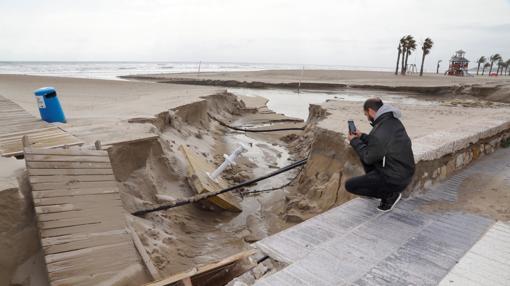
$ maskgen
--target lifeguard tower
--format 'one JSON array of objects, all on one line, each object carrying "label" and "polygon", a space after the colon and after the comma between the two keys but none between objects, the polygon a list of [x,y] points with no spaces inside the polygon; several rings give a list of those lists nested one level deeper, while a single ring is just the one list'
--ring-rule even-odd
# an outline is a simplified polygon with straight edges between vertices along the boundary
[{"label": "lifeguard tower", "polygon": [[468,70],[467,72],[468,68],[469,61],[464,56],[466,52],[462,50],[457,50],[459,51],[456,51],[455,55],[451,57],[448,70],[446,73],[447,75],[458,76],[465,76],[469,75]]}]

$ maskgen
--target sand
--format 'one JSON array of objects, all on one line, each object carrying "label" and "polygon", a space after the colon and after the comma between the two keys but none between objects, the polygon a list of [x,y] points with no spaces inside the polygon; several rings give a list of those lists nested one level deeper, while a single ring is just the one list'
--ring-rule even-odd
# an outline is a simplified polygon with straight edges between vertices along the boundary
[{"label": "sand", "polygon": [[[201,96],[210,95],[218,90],[213,88],[162,85],[143,83],[116,81],[13,75],[0,75],[0,94],[12,100],[37,117],[39,116],[32,90],[45,86],[53,86],[57,88],[60,100],[69,122],[59,126],[85,141],[88,146],[98,139],[104,142],[119,141],[153,135],[154,126],[150,124],[132,124],[127,122],[129,118],[140,116],[151,116],[179,105],[197,101]],[[26,188],[19,188],[18,181],[25,165],[24,161],[11,158],[0,158],[0,235],[0,285],[10,285],[10,282],[22,285],[47,285],[45,270],[34,215]],[[25,179],[20,181],[27,183]]]},{"label": "sand", "polygon": [[[301,70],[271,70],[240,72],[206,72],[200,73],[199,79],[226,80],[254,82],[285,83],[294,82],[300,79],[304,82],[315,82],[353,85],[351,84],[369,85],[416,86],[443,86],[459,84],[476,84],[506,81],[510,81],[509,77],[490,77],[486,76],[466,77],[448,77],[441,74],[437,74],[425,73],[422,78],[416,75],[396,76],[390,72],[362,71],[338,70],[307,70],[306,67],[303,73]],[[179,73],[177,74],[156,74],[129,76],[132,77],[152,77],[155,79],[168,79],[197,78],[197,73]]]},{"label": "sand", "polygon": [[[470,122],[498,120],[506,121],[510,120],[510,105],[502,104],[489,104],[487,107],[478,101],[476,105],[469,105],[469,101],[430,101],[426,104],[417,105],[412,103],[407,104],[392,100],[385,101],[385,97],[382,96],[383,101],[393,105],[401,110],[402,114],[402,121],[411,139],[417,139],[426,135],[439,131],[445,131],[464,126],[469,126]],[[363,113],[362,102],[357,102],[338,100],[332,100],[321,105],[329,114],[326,119],[319,123],[319,127],[331,130],[343,132],[347,131],[347,120],[353,119],[358,129],[363,132],[369,132],[372,128]],[[461,103],[464,102],[466,106]]]},{"label": "sand", "polygon": [[[122,198],[128,210],[134,211],[155,203],[191,196],[195,193],[186,182],[187,170],[184,158],[179,150],[179,146],[185,144],[192,150],[215,165],[219,165],[223,160],[222,154],[232,152],[242,140],[247,145],[252,144],[250,151],[240,156],[235,167],[228,170],[224,177],[231,185],[266,173],[273,167],[277,168],[289,163],[288,158],[282,155],[285,143],[278,138],[285,135],[251,137],[225,128],[207,116],[208,112],[230,124],[253,128],[258,125],[274,123],[279,126],[303,123],[299,120],[293,120],[280,123],[287,118],[270,112],[264,107],[257,108],[260,102],[249,99],[248,107],[229,94],[221,94],[210,97],[203,101],[181,106],[162,116],[169,116],[169,123],[159,128],[160,139],[156,142],[117,147],[113,148],[111,154],[114,171],[121,184]],[[236,253],[248,247],[250,242],[261,239],[283,228],[285,223],[282,218],[272,212],[284,211],[285,196],[280,192],[243,199],[241,203],[243,210],[241,214],[217,211],[217,207],[208,203],[185,206],[166,211],[149,214],[142,218],[135,219],[135,226],[147,251],[159,271],[166,276],[187,270],[195,265],[207,263]],[[269,183],[275,184],[279,183],[280,178]],[[260,183],[257,188],[266,186]],[[242,197],[235,195],[240,202]]]},{"label": "sand", "polygon": [[[201,100],[203,96],[218,93],[217,88],[131,82],[25,76],[0,76],[0,93],[16,102],[38,117],[32,90],[41,86],[54,85],[59,92],[59,97],[68,118],[68,123],[62,124],[62,128],[90,144],[99,138],[103,141],[126,140],[136,136],[159,135],[161,139],[130,144],[118,144],[111,149],[110,156],[126,210],[130,212],[172,199],[195,195],[186,182],[186,165],[178,147],[184,143],[216,165],[222,162],[224,153],[231,153],[241,141],[254,146],[241,157],[236,167],[227,171],[226,179],[232,184],[260,175],[290,162],[284,142],[278,140],[289,132],[284,132],[274,135],[262,135],[247,136],[239,132],[231,132],[209,118],[206,112],[211,112],[229,124],[251,128],[275,124],[284,127],[302,123],[301,119],[290,119],[269,111],[265,105],[267,100],[255,97],[244,97],[242,102],[231,95],[216,96],[211,100]],[[278,214],[284,210],[285,197],[282,190],[277,193],[265,194],[248,197],[242,201],[244,212],[240,215],[233,213],[212,211],[213,205],[205,204],[183,207],[172,211],[155,213],[136,220],[134,225],[153,262],[163,277],[191,269],[195,265],[208,263],[236,253],[248,247],[250,242],[260,239],[284,228],[285,222]],[[24,259],[9,257],[14,262],[4,277],[8,281],[22,261]],[[15,167],[3,165],[7,171],[5,177],[16,181],[16,175],[11,172]],[[261,188],[287,180],[282,176],[272,181],[256,186]],[[23,161],[10,160],[20,168],[24,165]],[[14,225],[22,221],[11,216]],[[37,237],[33,234],[32,241],[38,245]],[[33,213],[22,212],[33,219]],[[11,243],[10,238],[4,238],[6,242]],[[41,249],[36,246],[34,254]],[[31,201],[23,199],[23,204]],[[39,271],[44,270],[39,264]]]},{"label": "sand", "polygon": [[[129,144],[117,144],[109,152],[126,211],[131,212],[170,200],[195,195],[186,180],[186,163],[178,148],[184,144],[216,166],[223,161],[222,154],[229,154],[242,142],[253,147],[240,157],[236,166],[227,170],[224,177],[231,184],[254,178],[306,156],[311,148],[316,151],[310,155],[310,164],[300,172],[296,170],[248,189],[259,190],[282,185],[298,175],[297,179],[288,187],[274,191],[245,197],[235,193],[244,210],[240,214],[220,211],[208,202],[150,214],[134,219],[134,227],[151,259],[162,276],[171,275],[233,254],[247,248],[249,244],[350,199],[341,187],[347,178],[361,172],[357,159],[341,134],[346,128],[346,120],[353,118],[362,131],[371,129],[361,111],[361,103],[342,100],[334,100],[312,108],[307,130],[266,134],[237,132],[224,127],[209,117],[208,113],[231,125],[248,128],[303,127],[304,123],[298,119],[276,114],[267,108],[267,100],[260,97],[240,97],[218,92],[223,88],[166,84],[26,76],[0,75],[0,93],[16,102],[34,114],[38,115],[32,91],[40,86],[55,85],[69,122],[61,127],[90,144],[97,139],[104,141],[124,140],[147,135],[158,135],[159,139]],[[27,279],[27,265],[36,265],[29,273],[39,273],[45,269],[40,264],[31,262],[41,260],[33,214],[26,206],[30,202],[16,183],[23,164],[10,159],[1,162],[0,174],[6,187],[0,193],[6,203],[0,210],[6,212],[4,224],[9,227],[0,231],[0,250],[25,249],[9,253],[6,266],[0,276],[0,282]],[[491,120],[508,119],[509,110],[508,105],[458,99],[422,101],[419,97],[420,104],[394,102],[404,113],[404,122],[413,140],[436,131],[463,126],[467,120]],[[294,80],[292,72],[261,72],[262,76],[277,81]],[[371,73],[366,80],[391,81],[387,74]],[[356,81],[363,73],[345,73],[348,80]],[[434,85],[445,79],[431,76],[429,84]],[[452,79],[458,81],[480,79]]]},{"label": "sand", "polygon": [[7,98],[12,100],[37,117],[40,117],[33,93],[35,89],[46,86],[52,86],[56,88],[62,106],[68,121],[63,127],[90,145],[98,139],[104,142],[109,142],[144,136],[151,133],[150,127],[136,124],[128,124],[127,119],[142,116],[152,116],[165,110],[196,101],[202,96],[210,95],[223,89],[204,87],[178,85],[156,84],[122,81],[66,78],[38,76],[8,75],[0,75],[0,94]]},{"label": "sand", "polygon": [[456,201],[452,203],[442,202],[431,202],[423,206],[423,210],[430,212],[446,212],[457,211],[474,213],[489,217],[497,220],[506,221],[510,221],[510,183],[507,177],[502,174],[489,175],[482,173],[476,173],[471,175],[460,184],[458,197]]},{"label": "sand", "polygon": [[404,92],[412,92],[435,95],[455,94],[473,96],[493,101],[510,102],[510,76],[490,77],[486,76],[456,77],[428,73],[421,77],[415,74],[403,76],[388,72],[336,70],[297,70],[265,70],[263,71],[239,72],[216,72],[202,73],[198,77],[196,73],[141,75],[125,77],[134,79],[172,83],[210,85],[236,87],[267,88],[288,88],[296,90],[298,87],[311,89],[334,90],[348,87],[355,88],[385,90]]}]

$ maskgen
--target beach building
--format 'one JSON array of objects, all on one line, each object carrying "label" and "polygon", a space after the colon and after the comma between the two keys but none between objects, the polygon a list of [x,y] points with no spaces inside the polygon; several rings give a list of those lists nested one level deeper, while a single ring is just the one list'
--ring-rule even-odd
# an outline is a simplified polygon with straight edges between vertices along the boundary
[{"label": "beach building", "polygon": [[458,50],[450,59],[449,68],[447,72],[446,71],[447,75],[460,76],[464,76],[468,75],[468,70],[467,72],[469,61],[464,57],[465,53],[466,52],[462,50]]}]

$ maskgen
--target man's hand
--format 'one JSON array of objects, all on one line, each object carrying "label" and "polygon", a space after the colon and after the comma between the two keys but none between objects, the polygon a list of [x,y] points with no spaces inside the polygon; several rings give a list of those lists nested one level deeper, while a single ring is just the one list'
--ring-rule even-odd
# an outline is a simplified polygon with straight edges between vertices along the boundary
[{"label": "man's hand", "polygon": [[348,136],[348,140],[351,141],[352,139],[361,137],[362,133],[362,131],[361,133],[358,129],[356,132],[351,134],[351,132]]}]

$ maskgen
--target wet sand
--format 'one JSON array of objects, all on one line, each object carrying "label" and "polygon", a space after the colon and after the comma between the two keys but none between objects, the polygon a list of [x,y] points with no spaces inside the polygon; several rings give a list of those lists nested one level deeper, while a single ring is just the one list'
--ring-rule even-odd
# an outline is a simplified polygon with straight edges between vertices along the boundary
[{"label": "wet sand", "polygon": [[360,71],[334,70],[265,70],[250,72],[214,72],[198,74],[194,73],[142,75],[129,76],[124,78],[160,82],[186,84],[254,88],[261,88],[314,89],[331,90],[349,88],[370,89],[403,92],[411,92],[432,95],[444,95],[451,94],[476,97],[501,102],[510,102],[510,76],[491,77],[485,76],[457,77],[426,73],[421,77],[416,74],[411,74],[403,76],[388,72]]},{"label": "wet sand", "polygon": [[478,76],[470,77],[453,77],[440,74],[425,73],[423,77],[412,74],[404,76],[400,75],[396,76],[391,72],[361,71],[337,70],[308,70],[305,68],[304,72],[301,70],[271,70],[240,72],[202,72],[198,77],[196,73],[156,74],[127,76],[126,78],[151,78],[159,80],[172,79],[187,79],[236,81],[278,83],[287,83],[299,81],[306,82],[310,82],[352,85],[375,85],[398,86],[419,86],[423,87],[438,86],[450,86],[458,84],[478,84],[500,82],[510,82],[510,77],[499,77]]}]

